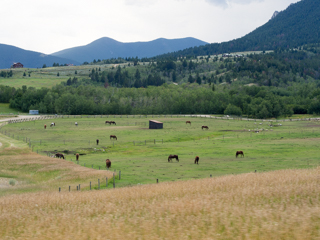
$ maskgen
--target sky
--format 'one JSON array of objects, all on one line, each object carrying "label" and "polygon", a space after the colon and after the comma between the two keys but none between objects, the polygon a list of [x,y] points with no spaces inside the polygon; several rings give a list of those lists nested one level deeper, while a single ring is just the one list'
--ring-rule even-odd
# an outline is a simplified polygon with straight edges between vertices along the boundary
[{"label": "sky", "polygon": [[154,40],[160,38],[173,39],[191,37],[210,43],[223,42],[242,37],[270,20],[274,12],[284,10],[292,3],[298,2],[298,0],[13,0],[1,0],[0,29],[0,44],[12,45],[24,49],[49,54],[65,49],[78,46],[86,45],[102,37],[108,37],[121,42],[142,42]]}]

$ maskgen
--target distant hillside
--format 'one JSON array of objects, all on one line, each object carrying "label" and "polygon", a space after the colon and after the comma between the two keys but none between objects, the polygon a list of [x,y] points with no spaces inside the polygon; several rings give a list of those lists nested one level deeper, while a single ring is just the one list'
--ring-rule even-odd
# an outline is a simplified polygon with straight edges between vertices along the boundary
[{"label": "distant hillside", "polygon": [[300,46],[304,44],[320,42],[320,0],[303,0],[295,4],[292,4],[285,10],[279,13],[265,24],[247,35],[241,38],[227,42],[209,44],[204,46],[196,47],[173,53],[163,55],[158,57],[176,57],[180,55],[188,56],[189,55],[204,55],[229,52],[261,50],[270,50],[278,48],[288,48]]},{"label": "distant hillside", "polygon": [[35,68],[42,67],[44,63],[48,66],[52,66],[54,64],[52,63],[67,64],[72,64],[79,65],[79,62],[72,60],[49,55],[47,55],[37,52],[25,50],[20,48],[16,47],[10,45],[0,44],[0,69],[10,68],[11,65],[15,62],[20,62],[27,68]]},{"label": "distant hillside", "polygon": [[157,55],[168,53],[185,49],[192,47],[199,46],[207,44],[206,42],[193,38],[172,39],[172,40],[161,38],[152,41],[146,42],[142,42],[122,43],[110,38],[105,37],[97,40],[87,45],[67,49],[51,54],[55,56],[64,58],[73,59],[82,63],[86,61],[90,62],[96,59],[106,59],[122,57],[122,58],[129,57],[137,57],[141,58],[148,57],[153,57]]}]

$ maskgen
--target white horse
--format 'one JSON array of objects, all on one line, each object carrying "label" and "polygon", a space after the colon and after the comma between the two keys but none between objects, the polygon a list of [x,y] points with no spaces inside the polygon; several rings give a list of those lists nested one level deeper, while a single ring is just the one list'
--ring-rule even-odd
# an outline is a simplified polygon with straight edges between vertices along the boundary
[{"label": "white horse", "polygon": [[78,124],[79,123],[75,122],[75,126],[78,126]]}]

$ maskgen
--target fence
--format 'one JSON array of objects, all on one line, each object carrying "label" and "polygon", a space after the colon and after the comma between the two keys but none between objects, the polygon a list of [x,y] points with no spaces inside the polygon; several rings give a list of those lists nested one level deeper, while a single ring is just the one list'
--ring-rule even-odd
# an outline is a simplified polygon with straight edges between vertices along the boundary
[{"label": "fence", "polygon": [[[102,181],[101,183],[99,178],[98,180],[97,178],[97,187],[94,187],[93,188],[91,180],[88,186],[88,189],[91,191],[93,189],[99,190],[103,188],[106,189],[108,188],[109,182],[109,181],[107,177],[106,178],[105,182],[102,186]],[[110,183],[112,183],[113,188],[116,188],[116,182],[115,173],[113,173],[113,178],[111,182],[110,180]],[[81,191],[81,184],[77,184],[75,189],[77,190],[75,191]],[[121,171],[119,171],[118,178],[119,182],[121,179]],[[71,186],[72,185],[69,185],[68,190],[70,192],[72,191]],[[159,179],[157,177],[156,182],[157,183],[159,183]],[[60,186],[59,188],[59,192],[63,191],[62,190]],[[212,178],[212,174],[210,174],[210,178]],[[255,174],[257,171],[258,170],[255,170]],[[104,188],[103,186],[104,184],[105,186]]]}]

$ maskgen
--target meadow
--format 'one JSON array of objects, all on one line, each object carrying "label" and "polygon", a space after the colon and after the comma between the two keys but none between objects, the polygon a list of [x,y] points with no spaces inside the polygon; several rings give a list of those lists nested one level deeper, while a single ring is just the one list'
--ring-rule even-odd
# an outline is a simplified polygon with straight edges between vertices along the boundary
[{"label": "meadow", "polygon": [[[134,116],[121,116],[88,117],[76,118],[66,116],[62,119],[46,120],[9,124],[1,128],[1,132],[7,136],[26,143],[33,151],[45,156],[50,156],[57,152],[65,153],[66,161],[76,165],[75,158],[75,152],[80,154],[78,165],[86,168],[100,170],[105,169],[105,160],[110,159],[112,163],[110,171],[116,171],[117,175],[121,170],[121,180],[117,180],[116,186],[121,187],[152,183],[161,182],[197,179],[233,174],[234,175],[251,172],[265,172],[282,169],[292,169],[313,168],[319,165],[320,159],[318,152],[319,129],[320,123],[316,121],[263,122],[184,117],[156,116],[152,117],[164,123],[164,129],[154,130],[148,130],[148,120],[153,116]],[[179,161],[168,162],[168,157],[171,153],[179,155]],[[244,151],[245,158],[236,158],[235,153],[239,150]],[[117,126],[105,124],[106,120],[116,122]],[[195,155],[200,157],[199,165],[194,164]],[[66,181],[62,187],[62,191],[67,191],[68,185]],[[109,135],[116,135],[118,140],[110,140]],[[88,189],[88,182],[78,182],[84,185],[84,189]],[[210,130],[202,130],[201,125],[207,125]],[[50,127],[50,122],[55,122],[56,127]],[[192,124],[186,124],[186,120],[191,120]],[[100,139],[99,145],[96,145],[96,139]],[[254,131],[260,129],[259,134]],[[79,126],[74,126],[76,121]],[[111,183],[108,188],[113,188]],[[44,124],[48,126],[44,130]]]},{"label": "meadow", "polygon": [[169,182],[108,190],[73,192],[41,192],[7,196],[0,198],[0,239],[8,239],[123,239],[150,240],[161,239],[259,239],[263,240],[276,239],[299,239],[308,240],[320,238],[319,225],[319,186],[320,182],[319,177],[320,171],[319,167],[314,169],[294,170],[283,170],[264,173],[249,173],[245,174],[176,182]]},{"label": "meadow", "polygon": [[[320,122],[316,121],[248,121],[186,117],[156,116],[97,116],[67,117],[61,118],[33,121],[3,125],[0,130],[0,239],[184,239],[316,239],[320,238],[319,223],[319,161],[318,147]],[[164,122],[164,129],[148,130],[148,118]],[[58,151],[65,153],[66,160],[47,157]],[[179,154],[179,161],[167,162],[168,154]],[[106,157],[112,161],[111,169],[103,169]],[[235,158],[236,150],[244,150],[245,158]],[[78,165],[75,161],[75,152],[82,154]],[[195,155],[200,157],[199,166],[193,163]],[[105,124],[105,120],[117,122],[117,126]],[[112,141],[108,138],[113,133],[119,140]],[[210,130],[202,130],[201,125],[207,125]],[[112,189],[114,172],[116,188]],[[50,122],[55,122],[56,127],[50,127]],[[102,182],[98,191],[98,178]],[[191,120],[191,126],[186,124],[186,120]],[[81,191],[75,190],[81,183]],[[98,147],[95,139],[101,140]],[[109,182],[106,189],[106,176]],[[89,191],[89,182],[93,185]]]}]

